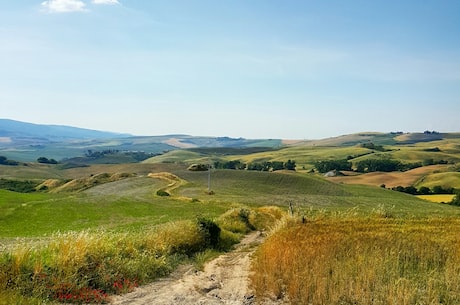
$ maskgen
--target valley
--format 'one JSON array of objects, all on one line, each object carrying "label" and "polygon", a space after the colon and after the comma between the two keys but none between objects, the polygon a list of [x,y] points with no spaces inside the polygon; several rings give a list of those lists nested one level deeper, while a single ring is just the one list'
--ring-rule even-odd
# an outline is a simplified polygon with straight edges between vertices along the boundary
[{"label": "valley", "polygon": [[[234,304],[282,303],[345,304],[345,299],[354,304],[366,304],[370,298],[378,298],[385,304],[391,304],[383,295],[394,295],[396,299],[408,290],[430,291],[430,298],[425,298],[426,294],[412,295],[411,299],[429,303],[442,297],[445,304],[456,304],[460,298],[460,282],[450,277],[458,271],[454,266],[460,257],[457,237],[449,232],[458,232],[459,207],[456,195],[460,187],[460,134],[403,134],[363,133],[315,141],[255,140],[172,136],[162,138],[161,145],[170,145],[167,150],[149,150],[152,138],[143,138],[143,159],[133,153],[140,138],[132,138],[131,146],[126,146],[126,140],[99,138],[97,147],[92,140],[55,141],[39,149],[30,147],[27,155],[22,152],[24,141],[17,148],[9,141],[0,142],[0,155],[4,156],[0,169],[0,304],[107,303],[121,304],[153,302],[157,288],[149,288],[175,278],[187,282],[199,278],[180,274],[184,270],[205,270],[222,259],[221,274],[232,268],[233,256],[244,258],[247,291]],[[354,278],[361,265],[350,265],[355,260],[393,271],[386,282],[379,281],[369,273],[367,278],[356,279],[363,288],[358,299],[352,299],[358,293],[343,283]],[[259,246],[251,248],[251,259],[234,247],[247,237],[262,234],[269,237]],[[177,288],[171,297],[176,300],[201,300],[200,289],[189,287]],[[310,266],[323,275],[335,268],[346,271],[337,278],[334,270],[320,282],[308,276],[301,264]],[[297,251],[328,256],[323,265],[301,260]],[[282,275],[300,276],[306,284],[289,282]],[[413,253],[405,252],[399,260],[391,255],[408,247],[415,249]],[[362,245],[347,253],[343,248],[353,240]],[[435,271],[437,282],[428,285],[423,278]],[[388,164],[400,168],[385,172],[373,169]],[[386,236],[401,248],[393,248],[380,237]],[[216,304],[226,304],[226,292],[222,292]],[[396,282],[402,283],[398,291],[387,290]],[[326,286],[341,287],[337,293],[328,292]],[[329,250],[328,254],[312,251],[316,247]],[[55,163],[38,162],[35,157],[46,160],[56,159]],[[201,276],[209,279],[213,272]],[[329,239],[335,241],[334,245],[324,241]],[[168,305],[166,288],[164,304]],[[413,232],[407,237],[400,232]],[[227,280],[233,280],[230,270]],[[386,261],[375,261],[384,256]]]}]

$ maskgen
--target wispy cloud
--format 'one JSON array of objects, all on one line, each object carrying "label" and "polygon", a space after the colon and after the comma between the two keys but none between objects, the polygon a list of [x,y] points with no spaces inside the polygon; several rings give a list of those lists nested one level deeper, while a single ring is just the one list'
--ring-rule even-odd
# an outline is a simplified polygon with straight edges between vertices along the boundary
[{"label": "wispy cloud", "polygon": [[118,0],[92,0],[92,3],[95,4],[110,4],[108,5],[120,4]]},{"label": "wispy cloud", "polygon": [[[77,12],[81,12],[88,11],[87,7],[86,9],[87,4],[82,0],[48,0],[41,3],[41,4],[45,11],[52,13],[60,13]],[[95,5],[118,5],[121,3],[117,0],[91,0],[91,3]]]},{"label": "wispy cloud", "polygon": [[41,3],[42,6],[46,11],[54,13],[79,12],[86,11],[85,5],[86,7],[86,5],[83,1],[79,0],[49,0]]}]

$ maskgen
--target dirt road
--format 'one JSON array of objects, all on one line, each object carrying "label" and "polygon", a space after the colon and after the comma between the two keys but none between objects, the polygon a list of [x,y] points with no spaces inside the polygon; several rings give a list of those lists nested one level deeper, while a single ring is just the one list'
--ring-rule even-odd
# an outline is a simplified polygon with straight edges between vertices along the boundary
[{"label": "dirt road", "polygon": [[263,236],[258,232],[253,232],[245,237],[235,250],[220,256],[206,264],[203,271],[197,271],[192,267],[181,267],[169,277],[158,281],[146,286],[138,288],[133,292],[125,295],[113,297],[112,305],[145,305],[149,304],[162,305],[188,305],[192,304],[207,305],[221,304],[236,305],[246,305],[255,304],[255,298],[248,288],[248,277],[250,270],[250,256],[255,250],[257,245],[263,241]]}]

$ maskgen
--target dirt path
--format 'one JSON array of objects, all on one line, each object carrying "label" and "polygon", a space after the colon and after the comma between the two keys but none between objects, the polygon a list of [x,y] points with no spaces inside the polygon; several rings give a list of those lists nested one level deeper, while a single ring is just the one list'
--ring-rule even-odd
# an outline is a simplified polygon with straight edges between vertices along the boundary
[{"label": "dirt path", "polygon": [[235,250],[220,256],[206,264],[203,271],[197,271],[192,267],[183,267],[178,270],[169,277],[158,281],[146,286],[138,288],[133,292],[125,295],[113,297],[112,305],[145,305],[149,304],[162,305],[188,305],[192,304],[209,305],[219,304],[238,305],[246,305],[255,304],[255,299],[249,290],[248,285],[248,277],[250,270],[250,257],[257,247],[263,240],[263,236],[258,232],[253,232],[245,237]]}]

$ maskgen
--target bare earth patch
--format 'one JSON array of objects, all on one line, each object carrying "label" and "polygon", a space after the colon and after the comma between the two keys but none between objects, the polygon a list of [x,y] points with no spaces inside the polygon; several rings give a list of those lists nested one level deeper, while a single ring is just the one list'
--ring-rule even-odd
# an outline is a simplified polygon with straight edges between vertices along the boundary
[{"label": "bare earth patch", "polygon": [[193,266],[184,266],[180,268],[170,276],[143,287],[137,288],[134,292],[119,296],[113,297],[112,305],[125,305],[129,304],[134,305],[154,304],[159,305],[187,305],[191,304],[210,305],[218,304],[245,305],[256,304],[254,295],[250,292],[248,276],[250,271],[250,259],[257,246],[262,242],[264,238],[260,232],[253,232],[244,238],[234,251],[222,255],[206,264],[203,271],[197,271]]}]

